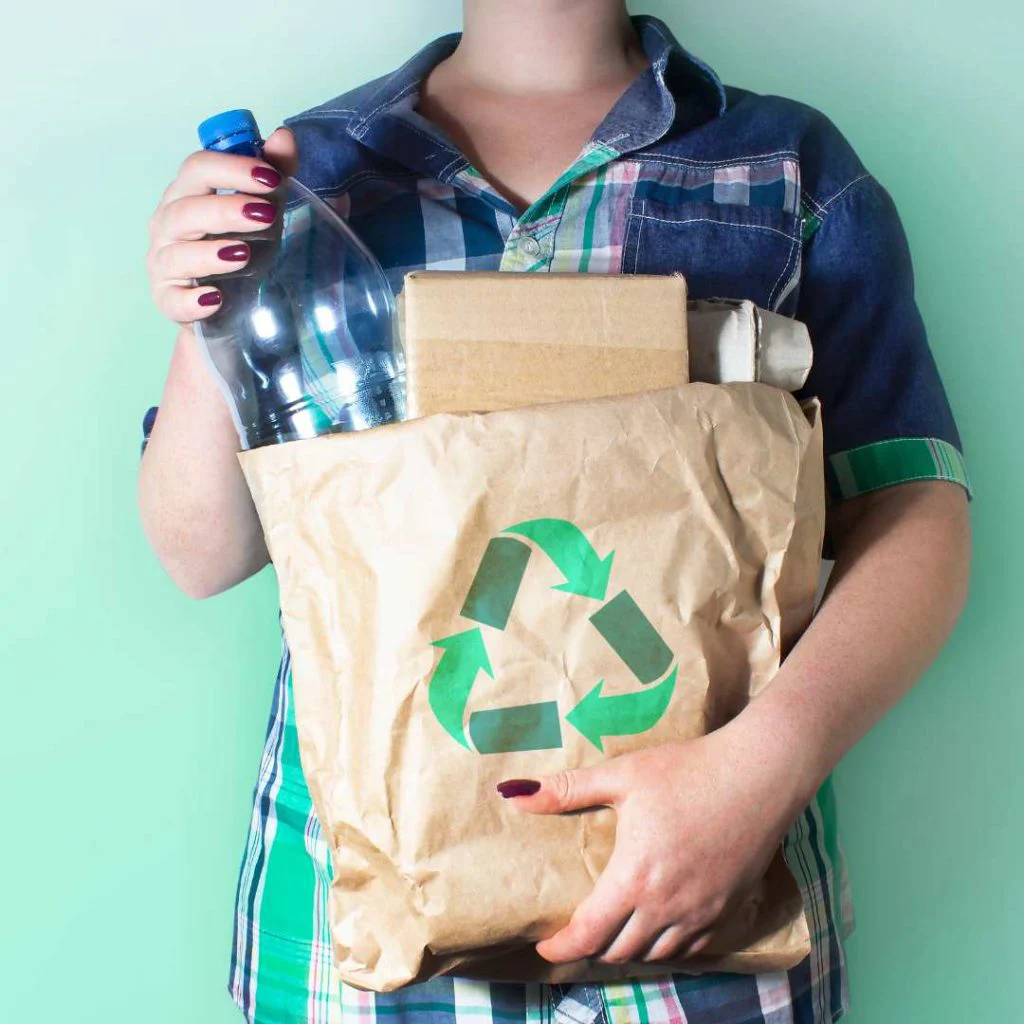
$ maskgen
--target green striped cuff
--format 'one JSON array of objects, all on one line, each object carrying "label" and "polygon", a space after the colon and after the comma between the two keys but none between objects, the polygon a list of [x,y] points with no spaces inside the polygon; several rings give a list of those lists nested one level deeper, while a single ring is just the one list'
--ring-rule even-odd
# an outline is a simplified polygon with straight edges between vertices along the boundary
[{"label": "green striped cuff", "polygon": [[827,459],[826,475],[830,496],[837,502],[892,485],[918,480],[944,480],[957,483],[964,487],[969,498],[973,498],[973,492],[962,453],[953,445],[937,438],[897,438],[874,443],[834,454]]}]

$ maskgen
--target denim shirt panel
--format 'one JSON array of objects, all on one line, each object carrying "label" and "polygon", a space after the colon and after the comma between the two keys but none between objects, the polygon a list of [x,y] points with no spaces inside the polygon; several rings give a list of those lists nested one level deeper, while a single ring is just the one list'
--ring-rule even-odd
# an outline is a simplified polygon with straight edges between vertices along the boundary
[{"label": "denim shirt panel", "polygon": [[[733,90],[729,111],[706,119],[700,126],[680,129],[676,120],[655,142],[631,149],[624,138],[619,143],[625,161],[637,161],[636,183],[629,207],[622,267],[623,272],[666,273],[689,270],[695,297],[747,297],[764,306],[792,313],[792,307],[777,304],[798,263],[793,241],[801,235],[800,206],[785,189],[783,168],[788,163],[799,190],[829,197],[831,181],[807,183],[802,155],[803,137],[821,115],[795,102]],[[463,154],[397,111],[379,112],[357,140],[352,131],[356,118],[335,102],[329,111],[316,109],[285,120],[295,134],[299,152],[298,179],[325,198],[363,189],[376,178],[415,192],[420,176],[448,183],[468,164]],[[851,180],[863,171],[856,159],[830,170]],[[656,131],[669,112],[660,107],[654,120],[632,134]],[[705,256],[724,243],[724,248],[714,262]],[[775,180],[776,188],[756,184],[759,179]],[[365,213],[365,199],[360,199],[358,213]],[[737,182],[730,195],[729,178]]]},{"label": "denim shirt panel", "polygon": [[814,365],[799,398],[815,396],[822,401],[825,456],[899,438],[927,438],[943,440],[962,452],[961,438],[928,341],[926,328],[914,295],[914,275],[908,243],[892,198],[873,176],[866,174],[834,193],[823,206],[824,220],[807,244],[795,316],[807,325],[814,344]]},{"label": "denim shirt panel", "polygon": [[[686,276],[693,298],[746,298],[767,309],[794,315],[801,269],[805,213],[802,191],[828,189],[831,182],[807,181],[802,155],[809,138],[822,131],[823,116],[811,108],[791,100],[729,88],[727,112],[688,130],[673,129],[656,144],[623,156],[640,164],[628,213],[622,267],[622,272],[654,274],[681,272]],[[851,151],[836,154],[828,173],[853,179],[862,169]]]},{"label": "denim shirt panel", "polygon": [[[621,273],[684,273],[694,298],[743,298],[807,322],[814,344],[815,365],[804,394],[817,394],[823,401],[827,454],[893,437],[934,437],[961,446],[914,298],[912,272],[903,229],[892,203],[835,125],[814,108],[790,99],[723,86],[711,70],[662,37],[668,30],[649,18],[641,30],[652,62],[595,130],[592,141],[612,146],[626,168],[615,215],[622,218]],[[383,261],[394,286],[401,288],[401,267],[415,265],[416,246],[395,252],[395,228],[414,212],[431,180],[463,194],[461,200],[439,199],[446,216],[463,218],[472,232],[476,204],[490,202],[491,234],[476,249],[472,269],[496,269],[504,242],[493,229],[496,208],[504,209],[497,221],[511,228],[515,212],[492,194],[469,195],[457,177],[469,163],[450,139],[414,111],[418,81],[458,42],[454,34],[434,41],[396,72],[285,120],[298,139],[300,180],[333,203]]]}]

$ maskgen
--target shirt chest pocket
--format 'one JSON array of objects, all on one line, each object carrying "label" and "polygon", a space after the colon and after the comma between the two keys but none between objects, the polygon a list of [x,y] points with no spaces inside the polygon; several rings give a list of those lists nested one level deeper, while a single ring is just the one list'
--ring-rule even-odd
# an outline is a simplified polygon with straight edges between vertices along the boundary
[{"label": "shirt chest pocket", "polygon": [[778,311],[799,280],[802,220],[777,207],[702,202],[667,203],[638,196],[631,201],[623,246],[622,273],[649,274],[683,273],[691,299],[723,298],[749,299],[760,307]]}]

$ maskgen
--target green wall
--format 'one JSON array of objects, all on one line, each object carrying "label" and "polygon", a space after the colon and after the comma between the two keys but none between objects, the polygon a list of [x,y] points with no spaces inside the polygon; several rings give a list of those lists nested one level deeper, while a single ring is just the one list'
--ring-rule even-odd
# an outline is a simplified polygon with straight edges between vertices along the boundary
[{"label": "green wall", "polygon": [[[216,599],[196,604],[176,592],[144,545],[133,502],[141,416],[158,397],[175,331],[151,307],[143,267],[149,215],[194,140],[194,124],[227,105],[251,105],[265,126],[396,65],[425,39],[458,26],[457,3],[391,0],[387,28],[371,5],[180,0],[166,9],[117,1],[87,6],[58,1],[8,12],[0,72],[3,218],[4,433],[2,622],[4,826],[0,868],[3,890],[0,1017],[67,1024],[228,1024],[238,1018],[225,993],[233,893],[277,657],[275,587],[269,572]],[[912,695],[850,755],[837,776],[860,925],[849,947],[855,1022],[1004,1022],[1022,1019],[1010,978],[1024,949],[1016,923],[1024,908],[1018,860],[1022,798],[1019,578],[1023,565],[1021,486],[1014,453],[1024,376],[1017,324],[1022,146],[1018,6],[996,0],[973,3],[807,0],[647,4],[732,82],[809,101],[832,116],[898,200],[917,260],[920,299],[963,435],[978,496],[973,508],[977,550],[970,605],[948,650]]]}]

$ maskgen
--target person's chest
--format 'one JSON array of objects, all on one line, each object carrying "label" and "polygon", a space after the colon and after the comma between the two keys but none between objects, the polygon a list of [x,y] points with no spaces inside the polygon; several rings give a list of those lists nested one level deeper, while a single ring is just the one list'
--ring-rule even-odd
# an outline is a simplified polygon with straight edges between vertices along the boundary
[{"label": "person's chest", "polygon": [[461,150],[432,144],[429,124],[410,109],[397,115],[390,128],[403,125],[402,145],[422,139],[422,148],[399,161],[376,159],[372,152],[328,197],[378,257],[396,290],[401,289],[406,271],[428,269],[665,274],[684,273],[692,298],[742,298],[788,314],[795,307],[806,213],[800,203],[800,166],[797,150],[776,130],[758,133],[713,126],[713,134],[697,131],[661,139],[620,153],[621,140],[573,139],[559,143],[542,127],[523,124],[480,139],[492,162],[509,148],[550,151],[533,164],[522,159],[501,166],[532,169],[533,178],[518,179],[521,187],[536,199],[525,208],[499,189]]},{"label": "person's chest", "polygon": [[520,213],[540,199],[561,174],[571,167],[607,111],[612,107],[622,90],[617,84],[568,97],[554,95],[518,99],[478,92],[437,97],[429,93],[419,98],[414,111],[443,132],[455,144],[490,187]]}]

